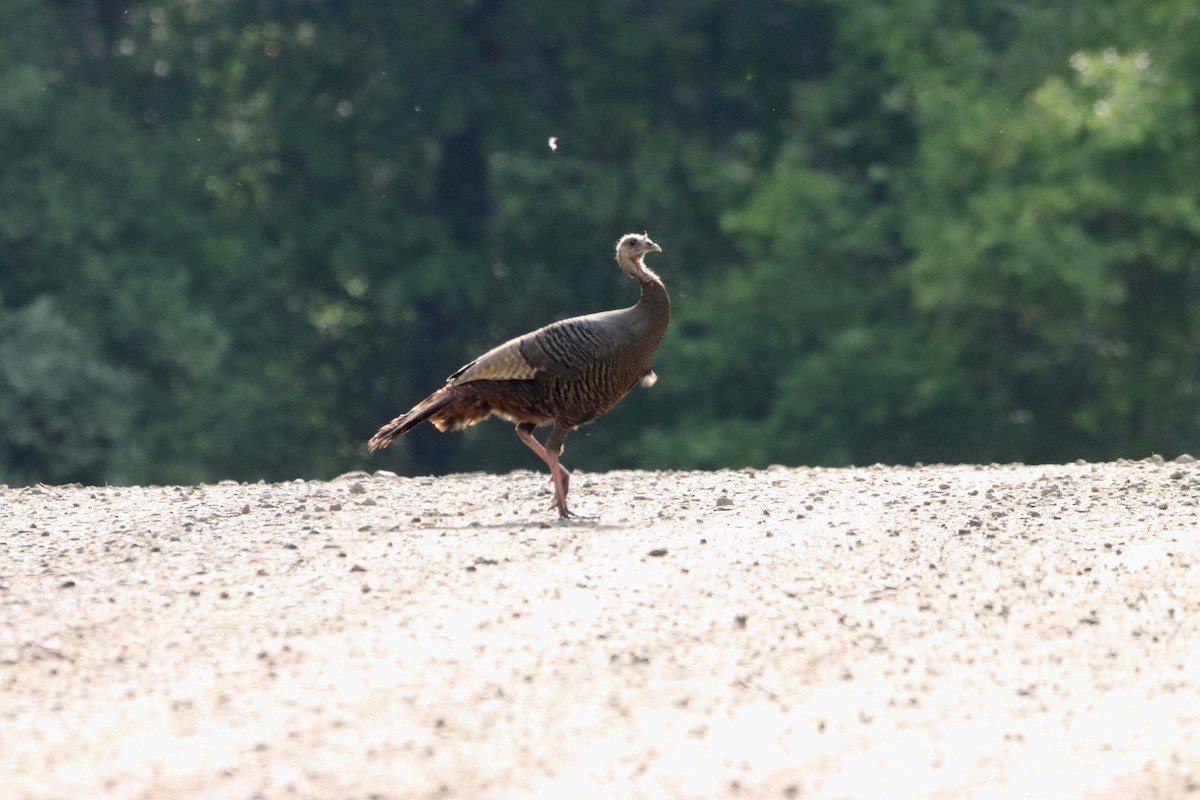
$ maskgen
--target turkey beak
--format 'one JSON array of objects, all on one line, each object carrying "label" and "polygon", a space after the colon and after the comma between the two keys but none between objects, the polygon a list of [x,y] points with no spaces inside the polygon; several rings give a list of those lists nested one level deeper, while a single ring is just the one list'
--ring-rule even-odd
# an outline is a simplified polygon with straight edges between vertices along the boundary
[{"label": "turkey beak", "polygon": [[646,252],[662,252],[662,248],[657,244],[651,241],[647,241],[646,246]]}]

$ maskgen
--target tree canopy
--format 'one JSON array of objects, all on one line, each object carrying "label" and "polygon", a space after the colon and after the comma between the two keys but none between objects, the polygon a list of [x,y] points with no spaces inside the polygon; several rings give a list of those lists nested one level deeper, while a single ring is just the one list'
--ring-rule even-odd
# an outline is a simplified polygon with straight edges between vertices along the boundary
[{"label": "tree canopy", "polygon": [[0,6],[0,194],[0,481],[151,483],[324,477],[369,465],[410,473],[533,466],[506,425],[489,424],[452,437],[422,429],[369,461],[363,444],[377,426],[433,390],[458,366],[501,340],[564,316],[630,304],[637,291],[612,264],[611,245],[624,232],[647,229],[665,248],[656,265],[675,297],[675,319],[657,358],[660,381],[572,440],[588,469],[937,461],[1056,461],[1195,451],[1200,443],[1200,58],[1200,8],[1184,0],[1017,5],[1008,2],[767,0],[576,4],[528,0],[199,3],[192,0],[10,0]]}]

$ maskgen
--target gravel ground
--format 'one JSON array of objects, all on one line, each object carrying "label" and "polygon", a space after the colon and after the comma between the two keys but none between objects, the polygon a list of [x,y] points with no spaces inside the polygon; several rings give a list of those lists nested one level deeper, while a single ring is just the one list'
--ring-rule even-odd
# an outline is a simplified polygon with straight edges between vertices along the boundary
[{"label": "gravel ground", "polygon": [[559,522],[550,511],[549,479],[540,473],[412,478],[356,473],[328,482],[118,488],[45,486],[0,490],[0,790],[5,798],[437,798],[736,797],[1125,798],[1200,795],[1200,465],[1185,458],[1099,464],[893,467],[574,474],[571,505],[596,518]]}]

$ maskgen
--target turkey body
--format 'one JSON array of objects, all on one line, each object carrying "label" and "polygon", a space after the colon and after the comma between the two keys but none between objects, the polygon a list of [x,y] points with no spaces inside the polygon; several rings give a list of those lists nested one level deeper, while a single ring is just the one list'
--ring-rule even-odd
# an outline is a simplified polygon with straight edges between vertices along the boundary
[{"label": "turkey body", "polygon": [[[549,466],[555,490],[555,504],[561,517],[571,516],[565,501],[570,478],[558,461],[567,433],[612,409],[639,383],[653,383],[653,358],[670,321],[670,299],[662,280],[643,264],[644,255],[662,249],[644,234],[627,234],[618,241],[616,251],[618,265],[641,285],[641,298],[629,308],[592,314],[559,321],[499,345],[451,374],[443,386],[409,411],[383,426],[368,442],[369,450],[380,449],[427,419],[441,431],[464,428],[496,415],[515,424],[518,436]],[[555,426],[544,445],[531,435],[535,427]]]}]

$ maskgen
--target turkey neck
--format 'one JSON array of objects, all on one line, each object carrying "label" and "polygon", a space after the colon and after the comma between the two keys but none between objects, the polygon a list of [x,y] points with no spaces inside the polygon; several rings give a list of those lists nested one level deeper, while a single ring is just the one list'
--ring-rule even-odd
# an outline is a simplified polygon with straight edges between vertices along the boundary
[{"label": "turkey neck", "polygon": [[640,275],[634,275],[641,287],[641,293],[637,306],[642,308],[648,316],[662,322],[662,328],[664,332],[670,316],[671,306],[670,297],[662,280],[652,271],[641,264]]},{"label": "turkey neck", "polygon": [[665,285],[658,275],[645,265],[641,257],[629,264],[621,264],[622,268],[639,283],[641,290],[640,298],[634,308],[660,324],[659,337],[665,331],[670,318],[671,302]]},{"label": "turkey neck", "polygon": [[650,371],[655,352],[669,325],[671,309],[671,302],[663,281],[639,259],[636,263],[636,270],[629,273],[639,282],[641,290],[639,301],[626,312],[630,315],[632,340],[629,344],[628,358],[630,366],[637,365],[635,369],[638,373],[633,379],[639,380]]}]

